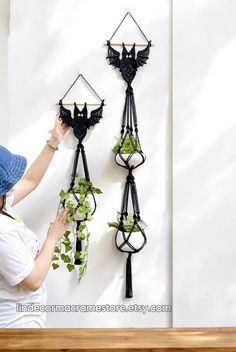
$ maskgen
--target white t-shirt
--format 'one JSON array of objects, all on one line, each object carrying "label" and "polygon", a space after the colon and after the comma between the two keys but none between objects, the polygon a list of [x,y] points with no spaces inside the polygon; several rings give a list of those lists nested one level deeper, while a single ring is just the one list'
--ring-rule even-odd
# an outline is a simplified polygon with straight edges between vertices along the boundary
[{"label": "white t-shirt", "polygon": [[47,300],[47,291],[44,281],[40,288],[34,292],[23,288],[18,284],[31,273],[35,264],[35,259],[40,249],[38,237],[33,231],[29,229],[14,211],[11,206],[14,198],[14,192],[6,198],[6,209],[9,214],[16,218],[16,221],[7,216],[0,213],[0,328],[43,328],[46,320],[46,312],[36,311],[23,311],[17,311],[16,303],[26,305],[31,305],[32,309],[32,304],[45,305]]}]

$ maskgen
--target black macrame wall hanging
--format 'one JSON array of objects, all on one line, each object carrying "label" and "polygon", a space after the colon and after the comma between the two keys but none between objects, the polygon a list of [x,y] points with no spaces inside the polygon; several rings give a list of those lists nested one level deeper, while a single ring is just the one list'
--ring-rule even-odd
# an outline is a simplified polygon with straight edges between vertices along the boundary
[{"label": "black macrame wall hanging", "polygon": [[[110,64],[119,69],[120,73],[127,84],[120,135],[120,137],[113,149],[116,163],[121,167],[126,168],[128,172],[124,189],[121,211],[118,215],[117,222],[107,223],[112,227],[116,227],[115,244],[119,251],[128,253],[126,265],[126,292],[125,297],[129,298],[133,297],[132,280],[132,275],[131,258],[132,254],[139,252],[145,245],[147,240],[144,229],[146,226],[141,217],[137,191],[133,170],[142,165],[145,161],[145,155],[141,147],[138,128],[138,122],[133,89],[131,84],[137,72],[138,68],[146,64],[148,59],[151,43],[147,38],[129,11],[128,11],[109,40],[107,40],[108,52],[107,58]],[[132,44],[117,43],[113,44],[110,42],[125,19],[129,14],[147,42],[147,44],[137,44],[133,43],[131,50],[127,50],[126,46]],[[114,46],[122,45],[122,53],[114,49]],[[144,46],[144,49],[140,50],[136,53],[135,46]]]},{"label": "black macrame wall hanging", "polygon": [[[69,229],[64,235],[58,246],[55,249],[55,253],[52,259],[53,263],[53,269],[59,268],[59,257],[66,265],[68,270],[71,271],[78,265],[79,282],[84,275],[87,267],[89,237],[90,235],[87,226],[87,222],[92,220],[92,217],[96,209],[96,200],[94,194],[99,194],[103,192],[98,188],[94,187],[90,179],[87,159],[83,142],[88,130],[100,121],[102,117],[104,102],[98,95],[82,74],[79,74],[64,95],[59,101],[60,113],[60,117],[67,125],[72,127],[74,134],[78,141],[75,153],[72,171],[70,184],[67,191],[62,190],[60,193],[60,202],[59,207],[66,207],[69,209],[66,221],[70,224]],[[99,104],[94,103],[90,104],[85,103],[81,104],[74,103],[73,118],[70,110],[64,107],[63,100],[80,77],[96,96],[100,100]],[[87,105],[100,105],[99,107],[91,111],[88,118],[88,112]],[[79,165],[80,158],[82,163],[82,170],[85,177],[81,177]],[[80,111],[78,105],[84,105]],[[72,105],[72,103],[67,103],[67,105]]]}]

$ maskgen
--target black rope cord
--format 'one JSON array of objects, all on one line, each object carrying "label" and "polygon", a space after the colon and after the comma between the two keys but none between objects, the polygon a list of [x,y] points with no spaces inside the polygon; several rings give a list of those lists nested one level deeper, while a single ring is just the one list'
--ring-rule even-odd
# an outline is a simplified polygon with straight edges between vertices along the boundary
[{"label": "black rope cord", "polygon": [[[79,199],[76,194],[73,190],[77,173],[79,166],[80,154],[82,157],[82,163],[84,175],[86,181],[90,181],[87,159],[85,151],[84,146],[82,142],[86,135],[89,128],[100,122],[100,120],[102,117],[104,102],[84,77],[82,74],[79,74],[64,95],[62,99],[59,100],[60,112],[60,117],[65,124],[72,127],[74,134],[78,140],[77,148],[76,149],[74,159],[70,185],[67,192],[72,193],[74,198],[77,202],[76,210],[80,207]],[[101,102],[100,106],[96,109],[92,110],[88,119],[88,115],[87,104],[85,103],[82,110],[79,109],[76,103],[74,103],[74,107],[73,118],[72,118],[70,110],[64,107],[62,101],[80,77],[86,82],[89,87],[95,94]],[[89,191],[92,196],[94,207],[91,216],[95,213],[97,205],[95,197],[91,187],[90,186]],[[76,251],[82,251],[82,241],[76,235]],[[87,213],[83,220],[76,220],[76,231],[78,230],[81,223],[87,220]],[[74,265],[79,265],[82,263],[81,260],[76,258],[74,261]],[[66,200],[61,201],[64,208]]]},{"label": "black rope cord", "polygon": [[[73,190],[74,184],[75,186],[75,181],[79,163],[79,158],[81,154],[82,158],[82,162],[84,174],[87,181],[90,181],[86,155],[83,144],[79,141],[77,145],[77,146],[74,159],[72,175],[71,176],[71,182],[69,188],[67,192],[73,194],[73,196],[77,202],[76,210],[80,207],[79,199],[76,194]],[[96,199],[93,192],[91,186],[89,190],[92,196],[93,200],[94,206],[93,210],[91,214],[92,215],[95,213],[97,205],[96,203]],[[82,249],[82,240],[78,239],[78,237],[76,237],[76,251],[81,251]],[[83,220],[76,220],[76,230],[77,232],[81,223],[82,222],[87,220],[87,213],[85,217]],[[80,265],[82,263],[80,259],[79,260],[78,258],[74,260],[74,264],[76,265]],[[65,200],[63,200],[62,204],[64,208],[65,206]]]},{"label": "black rope cord", "polygon": [[124,21],[129,14],[130,16],[140,31],[147,42],[148,42],[148,40],[144,33],[134,18],[130,12],[128,11],[118,26],[112,35],[110,39],[111,40],[114,36]]},{"label": "black rope cord", "polygon": [[[121,210],[121,214],[119,223],[115,238],[115,242],[117,249],[128,254],[126,265],[126,298],[130,298],[133,297],[132,282],[131,255],[134,253],[137,253],[143,248],[147,241],[146,236],[144,231],[139,224],[140,219],[140,211],[138,199],[137,190],[134,177],[132,174],[132,169],[129,169],[129,173],[127,177],[124,190]],[[129,198],[131,194],[131,199],[133,215],[133,225],[128,234],[128,236],[124,226],[124,222],[128,215]],[[133,233],[135,227],[139,232],[138,236],[142,236],[139,247],[135,247],[131,244],[129,240]],[[120,244],[118,244],[118,236],[121,232],[124,241]],[[125,250],[123,247],[127,245]],[[126,249],[128,245],[129,249]],[[133,235],[136,236],[136,234]]]},{"label": "black rope cord", "polygon": [[78,74],[77,78],[76,78],[65,93],[61,99],[62,101],[68,93],[72,88],[78,80],[81,77],[85,82],[88,86],[98,98],[101,102],[102,100],[95,90],[93,88],[85,78],[82,74]]},{"label": "black rope cord", "polygon": [[[127,85],[120,135],[120,143],[115,158],[116,163],[122,167],[128,169],[128,174],[125,185],[123,196],[120,219],[115,238],[115,243],[118,250],[128,253],[126,264],[126,293],[125,297],[129,298],[133,297],[132,280],[132,275],[131,258],[132,254],[139,252],[143,248],[147,241],[145,233],[138,222],[141,221],[137,190],[134,177],[132,173],[134,169],[142,165],[145,161],[146,157],[141,148],[138,130],[138,122],[134,95],[132,85],[131,85],[139,67],[147,63],[152,40],[148,40],[144,33],[133,17],[128,11],[109,40],[107,40],[108,51],[107,58],[110,64],[119,69],[120,72]],[[147,42],[147,46],[143,50],[139,50],[136,56],[135,42],[132,47],[128,52],[123,42],[121,53],[113,48],[111,44],[111,40],[114,36],[128,15],[130,15]],[[128,214],[129,198],[131,198],[133,218],[133,225],[128,234],[125,230],[124,222],[127,218]],[[131,237],[134,229],[140,231],[139,236],[143,236],[138,248],[133,246],[131,242]],[[123,237],[123,242],[118,244],[118,235],[121,233]],[[131,152],[125,153],[127,142],[130,147]]]}]

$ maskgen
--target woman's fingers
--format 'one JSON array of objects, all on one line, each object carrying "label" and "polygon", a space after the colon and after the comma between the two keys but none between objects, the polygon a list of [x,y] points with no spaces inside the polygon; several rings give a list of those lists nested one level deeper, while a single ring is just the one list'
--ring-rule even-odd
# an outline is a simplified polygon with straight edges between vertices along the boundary
[{"label": "woman's fingers", "polygon": [[58,211],[57,215],[53,223],[51,223],[51,224],[48,231],[49,236],[56,239],[57,241],[60,240],[65,233],[68,227],[68,223],[66,221],[66,216],[68,212],[69,209],[67,208],[60,208]]},{"label": "woman's fingers", "polygon": [[56,115],[56,119],[55,124],[61,125],[61,126],[64,130],[68,130],[70,127],[70,126],[63,122],[62,117],[61,119],[59,111]]},{"label": "woman's fingers", "polygon": [[67,213],[69,209],[65,208],[60,208],[62,209],[59,209],[57,217],[58,221],[63,222],[65,221]]}]

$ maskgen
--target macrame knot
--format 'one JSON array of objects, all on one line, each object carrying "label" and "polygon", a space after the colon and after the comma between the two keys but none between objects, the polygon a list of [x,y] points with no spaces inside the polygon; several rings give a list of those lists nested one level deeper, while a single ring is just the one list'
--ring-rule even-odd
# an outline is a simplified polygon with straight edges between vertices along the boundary
[{"label": "macrame knot", "polygon": [[80,141],[77,146],[77,150],[80,149],[80,150],[84,150],[84,147],[82,143]]},{"label": "macrame knot", "polygon": [[130,95],[134,94],[133,93],[133,88],[129,85],[126,90],[126,94],[127,93]]},{"label": "macrame knot", "polygon": [[129,174],[126,179],[127,179],[127,182],[131,184],[134,184],[135,183],[134,178],[134,177],[130,172]]}]

